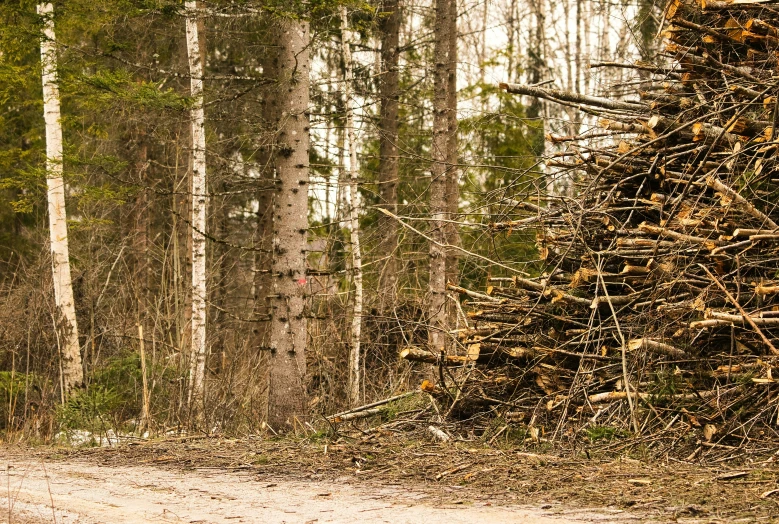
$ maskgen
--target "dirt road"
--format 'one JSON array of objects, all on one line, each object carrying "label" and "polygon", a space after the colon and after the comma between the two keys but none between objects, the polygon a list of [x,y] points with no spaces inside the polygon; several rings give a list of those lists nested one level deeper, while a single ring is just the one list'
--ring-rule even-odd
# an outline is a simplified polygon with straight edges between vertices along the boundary
[{"label": "dirt road", "polygon": [[253,474],[230,472],[220,468],[200,468],[188,472],[164,470],[151,466],[102,466],[82,461],[49,461],[0,452],[0,462],[4,477],[0,483],[5,502],[0,511],[0,523],[37,524],[44,522],[71,523],[139,523],[306,523],[409,523],[420,524],[495,523],[558,524],[566,522],[628,522],[632,520],[627,514],[616,510],[587,510],[559,507],[490,507],[487,502],[443,503],[429,493],[410,491],[398,486],[370,486],[350,484],[347,479],[333,481],[265,480]]}]

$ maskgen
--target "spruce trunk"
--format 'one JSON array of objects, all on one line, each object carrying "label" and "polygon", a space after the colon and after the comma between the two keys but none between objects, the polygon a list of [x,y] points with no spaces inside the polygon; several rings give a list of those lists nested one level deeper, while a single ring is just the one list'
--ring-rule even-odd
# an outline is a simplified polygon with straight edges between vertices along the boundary
[{"label": "spruce trunk", "polygon": [[278,130],[275,159],[276,179],[273,212],[273,256],[272,267],[273,293],[270,301],[272,314],[271,327],[271,355],[267,422],[274,431],[289,431],[306,418],[306,395],[304,380],[306,366],[307,322],[304,309],[307,285],[306,263],[307,247],[309,166],[309,45],[309,24],[305,21],[280,21],[276,26],[279,91],[285,94],[277,99]]}]

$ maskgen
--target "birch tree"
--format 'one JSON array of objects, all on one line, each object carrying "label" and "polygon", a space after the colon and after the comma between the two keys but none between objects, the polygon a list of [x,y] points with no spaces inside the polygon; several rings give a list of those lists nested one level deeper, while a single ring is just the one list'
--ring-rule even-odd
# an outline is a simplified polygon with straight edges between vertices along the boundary
[{"label": "birch tree", "polygon": [[274,100],[278,126],[274,156],[276,179],[273,207],[273,239],[272,268],[273,292],[270,298],[271,314],[271,349],[267,422],[273,430],[287,431],[293,429],[298,421],[306,417],[306,394],[303,381],[306,367],[307,321],[304,310],[307,281],[306,263],[307,249],[309,167],[309,73],[310,69],[309,22],[302,20],[278,20],[274,29],[277,51],[278,89],[283,95]]},{"label": "birch tree", "polygon": [[344,88],[346,115],[346,125],[349,148],[349,186],[348,197],[350,242],[354,288],[351,333],[351,341],[349,359],[349,397],[351,405],[355,406],[359,403],[361,378],[360,371],[360,341],[362,322],[363,296],[363,281],[359,223],[358,177],[354,113],[353,84],[353,69],[351,53],[351,32],[348,27],[348,20],[346,7],[342,6],[340,11],[342,40],[342,50],[344,65]]},{"label": "birch tree", "polygon": [[185,5],[187,13],[186,20],[186,40],[189,65],[192,106],[190,112],[192,143],[191,231],[192,241],[192,289],[190,369],[189,380],[189,403],[194,407],[194,403],[202,403],[204,399],[204,376],[206,353],[206,236],[207,187],[206,182],[206,151],[203,85],[203,60],[197,15],[197,1],[189,0]]},{"label": "birch tree", "polygon": [[44,18],[41,52],[43,96],[46,142],[47,193],[53,282],[57,317],[55,321],[61,361],[61,371],[62,393],[64,398],[76,387],[83,383],[83,372],[70,268],[65,196],[65,185],[63,177],[63,140],[61,122],[60,99],[57,74],[57,55],[52,3],[38,4],[38,14]]}]

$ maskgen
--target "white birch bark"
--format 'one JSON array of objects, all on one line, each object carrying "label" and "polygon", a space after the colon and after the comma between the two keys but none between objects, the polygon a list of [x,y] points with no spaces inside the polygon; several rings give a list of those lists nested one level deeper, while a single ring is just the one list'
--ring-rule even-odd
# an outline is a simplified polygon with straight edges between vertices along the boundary
[{"label": "white birch bark", "polygon": [[185,5],[187,10],[186,25],[186,38],[193,104],[190,112],[192,139],[192,209],[191,222],[192,246],[192,298],[189,397],[190,403],[202,403],[204,399],[204,376],[206,353],[206,217],[207,206],[205,123],[203,89],[203,58],[201,54],[200,38],[198,33],[197,2],[193,0],[188,0]]},{"label": "white birch bark", "polygon": [[349,214],[349,224],[353,279],[354,286],[350,352],[349,357],[349,399],[352,407],[359,405],[361,380],[360,367],[360,342],[362,322],[363,296],[363,282],[359,228],[358,176],[354,116],[354,103],[352,91],[353,81],[353,70],[350,46],[351,42],[351,33],[348,27],[347,8],[342,5],[340,13],[341,17],[342,49],[345,71],[344,87],[346,115],[346,126],[349,149],[349,190],[347,194]]},{"label": "white birch bark", "polygon": [[58,89],[56,44],[53,15],[53,5],[49,3],[38,4],[38,12],[44,19],[43,33],[41,43],[42,78],[46,144],[47,195],[50,232],[50,243],[54,293],[58,317],[56,326],[60,350],[63,398],[75,387],[83,383],[83,372],[71,277],[65,202],[65,188],[63,176],[63,147],[59,91]]}]

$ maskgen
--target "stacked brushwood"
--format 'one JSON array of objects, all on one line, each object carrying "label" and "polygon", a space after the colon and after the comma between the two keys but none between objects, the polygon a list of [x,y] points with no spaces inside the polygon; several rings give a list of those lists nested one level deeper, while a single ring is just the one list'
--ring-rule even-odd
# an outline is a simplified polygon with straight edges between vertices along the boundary
[{"label": "stacked brushwood", "polygon": [[433,362],[439,368],[437,384],[425,383],[426,390],[448,402],[450,414],[462,417],[488,412],[529,425],[534,439],[543,425],[547,438],[569,434],[572,427],[617,426],[644,435],[694,429],[701,449],[730,449],[750,440],[779,442],[779,387],[773,376],[779,350],[779,136],[776,126],[779,109],[779,3],[754,0],[707,1],[674,0],[665,9],[665,44],[656,64],[609,64],[633,68],[644,81],[637,95],[616,100],[515,84],[500,85],[509,92],[572,106],[598,119],[598,127],[576,136],[546,138],[566,148],[549,160],[550,169],[566,173],[576,186],[573,198],[548,199],[549,205],[521,204],[526,214],[491,226],[496,231],[534,230],[543,267],[540,276],[508,276],[491,279],[485,293],[449,286],[468,297],[470,326],[455,333],[459,341],[449,355],[434,355],[420,348],[406,348],[400,355],[409,360]]}]

